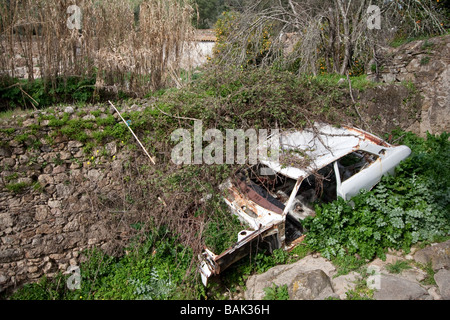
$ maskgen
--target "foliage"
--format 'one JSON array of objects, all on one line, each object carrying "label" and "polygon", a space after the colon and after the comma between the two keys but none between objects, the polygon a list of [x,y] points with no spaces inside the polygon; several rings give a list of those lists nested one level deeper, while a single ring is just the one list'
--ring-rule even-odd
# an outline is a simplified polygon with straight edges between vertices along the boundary
[{"label": "foliage", "polygon": [[275,284],[273,284],[272,287],[267,287],[263,289],[265,295],[263,299],[264,300],[289,300],[289,294],[287,285],[278,286]]},{"label": "foliage", "polygon": [[[244,9],[226,13],[218,21],[216,25],[220,55],[220,63],[245,67],[250,60],[253,65],[262,65],[275,63],[281,65],[286,64],[289,69],[300,74],[306,73],[316,75],[327,73],[349,74],[358,76],[364,74],[367,65],[377,55],[376,48],[394,40],[422,36],[433,36],[445,34],[448,23],[448,10],[445,5],[434,0],[416,1],[349,0],[344,2],[340,0],[325,1],[307,0],[293,0],[291,1],[260,1],[249,4]],[[375,5],[381,10],[381,28],[369,28],[368,23],[373,17],[368,10],[370,5]],[[268,26],[270,37],[261,42],[264,33],[261,31]],[[255,53],[261,53],[255,59]],[[259,50],[252,50],[254,45]]]},{"label": "foliage", "polygon": [[255,270],[259,273],[262,273],[277,265],[286,263],[287,262],[289,257],[289,253],[282,249],[277,249],[273,251],[271,255],[262,252],[257,254],[255,258],[254,265]]},{"label": "foliage", "polygon": [[273,24],[269,23],[248,30],[243,34],[236,36],[237,30],[235,29],[243,23],[241,16],[238,12],[224,12],[215,25],[215,31],[217,39],[214,49],[213,62],[217,64],[230,64],[230,59],[243,69],[249,66],[257,66],[262,64],[263,60],[267,58],[269,54],[273,39]]},{"label": "foliage", "polygon": [[435,273],[435,269],[434,271],[431,260],[424,265],[416,262],[427,274],[425,278],[422,282],[425,285],[436,285],[436,282],[434,277]]},{"label": "foliage", "polygon": [[[16,86],[7,94],[23,101],[22,92],[33,91],[33,98],[40,104],[49,106],[49,99],[59,95],[67,95],[66,88],[72,89],[75,81],[77,90],[68,92],[76,101],[86,101],[92,98],[93,87],[114,90],[119,97],[130,92],[142,96],[150,90],[156,90],[170,83],[173,76],[178,77],[181,69],[180,60],[184,48],[182,44],[193,31],[191,22],[193,11],[190,0],[147,0],[131,1],[115,0],[105,1],[87,0],[77,5],[82,14],[82,22],[80,26],[70,26],[67,22],[69,5],[58,0],[39,1],[35,0],[9,0],[6,6],[0,6],[0,29],[2,33],[0,65],[0,74],[17,76],[19,68],[25,69],[31,87],[23,90]],[[59,84],[62,78],[66,86]],[[69,17],[76,19],[76,13]],[[46,83],[43,87],[40,78]]]},{"label": "foliage", "polygon": [[332,259],[332,264],[336,267],[337,271],[337,272],[336,276],[343,275],[347,274],[352,271],[360,271],[366,263],[366,260],[354,255],[345,255],[343,256],[337,256]]},{"label": "foliage", "polygon": [[25,189],[30,186],[30,185],[25,182],[20,182],[16,183],[10,183],[5,186],[8,190],[14,193],[20,193]]},{"label": "foliage", "polygon": [[385,251],[389,248],[409,250],[412,245],[420,241],[429,241],[447,235],[450,230],[450,200],[448,196],[450,189],[450,167],[448,161],[450,146],[449,135],[445,133],[439,136],[428,135],[427,139],[420,138],[411,133],[396,132],[401,136],[401,142],[411,147],[412,155],[400,164],[396,171],[396,176],[385,176],[377,186],[371,191],[363,191],[349,202],[339,199],[332,203],[316,207],[317,216],[313,218],[308,218],[303,222],[308,231],[306,242],[312,249],[319,251],[327,258],[340,257],[357,254],[364,259],[371,259],[377,256],[385,258]]},{"label": "foliage", "polygon": [[226,9],[226,5],[224,0],[194,0],[193,3],[198,11],[197,14],[198,16],[194,15],[193,22],[194,26],[200,29],[208,29],[214,26],[221,12],[222,12]]},{"label": "foliage", "polygon": [[398,260],[393,263],[388,264],[386,265],[386,269],[391,273],[398,274],[405,270],[412,268],[408,261],[402,260]]},{"label": "foliage", "polygon": [[[74,291],[62,290],[52,281],[43,290],[55,290],[66,299],[122,299],[202,297],[203,291],[195,286],[196,280],[190,270],[193,259],[205,243],[218,253],[235,243],[236,235],[242,228],[223,205],[217,186],[232,174],[234,167],[229,165],[197,166],[177,166],[170,162],[170,151],[173,144],[168,133],[180,127],[192,128],[193,118],[202,120],[204,128],[216,128],[222,131],[232,128],[302,128],[315,121],[334,123],[352,122],[356,116],[350,114],[346,104],[347,88],[337,83],[335,76],[301,77],[273,68],[257,69],[249,68],[244,72],[235,68],[205,72],[190,87],[179,90],[167,90],[152,98],[152,106],[139,113],[123,113],[124,118],[130,120],[134,131],[140,137],[144,136],[151,155],[157,155],[157,164],[145,173],[141,172],[142,165],[140,157],[130,159],[124,175],[137,178],[128,180],[129,196],[141,212],[150,213],[146,218],[158,225],[165,225],[177,236],[155,233],[143,238],[142,245],[131,244],[122,258],[111,257],[99,252],[86,252],[88,260],[81,267],[82,289]],[[426,141],[399,131],[394,138],[402,137],[401,142],[410,145],[414,152],[412,157],[401,165],[395,178],[386,176],[378,187],[355,198],[354,208],[348,203],[341,201],[319,208],[316,219],[309,220],[307,240],[309,247],[301,245],[288,254],[280,249],[269,255],[258,252],[225,272],[232,282],[243,284],[246,276],[254,272],[263,272],[277,264],[291,262],[311,250],[318,250],[330,257],[343,258],[343,253],[358,254],[364,259],[349,259],[342,262],[343,268],[357,268],[360,262],[377,254],[382,255],[386,247],[405,247],[420,240],[443,234],[442,228],[448,208],[448,137],[429,137]],[[54,130],[81,141],[85,141],[85,152],[90,153],[96,144],[112,140],[127,141],[130,134],[126,126],[110,117],[104,119],[74,120],[65,114],[61,117],[45,116]],[[161,196],[169,206],[159,206]],[[86,137],[81,132],[91,131],[92,136]],[[366,85],[361,80],[361,89]]]},{"label": "foliage", "polygon": [[14,300],[59,300],[63,298],[61,293],[65,291],[64,290],[66,284],[64,276],[59,272],[56,277],[51,280],[44,275],[38,282],[34,283],[26,284],[9,297],[9,299]]},{"label": "foliage", "polygon": [[141,280],[137,280],[131,279],[130,282],[136,288],[134,293],[138,295],[138,299],[143,300],[162,300],[166,299],[172,295],[175,288],[170,279],[161,279],[157,272],[153,269],[151,272],[151,277],[148,284],[143,283]]},{"label": "foliage", "polygon": [[54,84],[53,84],[42,79],[38,79],[33,81],[13,79],[4,77],[0,79],[0,101],[2,101],[2,108],[7,109],[18,107],[27,108],[32,106],[42,108],[52,105],[65,102],[67,103],[82,102],[93,102],[95,90],[95,76],[83,78],[75,77],[62,78],[56,79]]},{"label": "foliage", "polygon": [[206,226],[205,230],[203,233],[204,244],[211,250],[216,253],[220,253],[232,246],[237,240],[237,234],[244,228],[236,216],[231,215],[224,202],[217,198],[215,201],[211,201],[210,204],[216,208],[214,216],[210,220]]},{"label": "foliage", "polygon": [[[81,288],[72,291],[67,288],[66,283],[69,277],[60,275],[51,280],[44,277],[37,283],[25,285],[12,295],[9,299],[26,300],[30,299],[37,300],[55,299],[62,300],[119,299],[184,299],[197,298],[201,291],[194,287],[195,280],[186,278],[192,258],[192,253],[190,249],[181,246],[162,229],[161,232],[147,235],[146,241],[140,244],[130,245],[125,255],[119,258],[107,255],[98,249],[87,250],[84,254],[87,259],[80,265],[81,283]],[[174,288],[183,289],[177,292]]]}]

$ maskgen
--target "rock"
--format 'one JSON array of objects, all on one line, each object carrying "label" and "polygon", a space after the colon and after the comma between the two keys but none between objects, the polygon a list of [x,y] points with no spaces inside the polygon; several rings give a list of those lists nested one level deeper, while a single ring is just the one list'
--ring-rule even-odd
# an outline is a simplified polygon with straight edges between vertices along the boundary
[{"label": "rock", "polygon": [[78,223],[77,219],[75,219],[66,224],[66,225],[63,229],[64,232],[69,232],[78,230],[79,226],[79,221]]},{"label": "rock", "polygon": [[69,176],[65,173],[62,173],[58,174],[53,174],[54,179],[54,183],[57,184],[65,183],[65,184],[69,183]]},{"label": "rock", "polygon": [[439,37],[435,37],[428,40],[428,49],[433,51],[424,53],[425,41],[414,41],[409,45],[383,50],[383,70],[381,76],[386,83],[394,80],[404,82],[408,81],[414,83],[416,89],[424,99],[415,103],[419,108],[417,113],[414,111],[417,122],[404,128],[426,137],[427,130],[432,134],[437,134],[448,131],[450,123],[450,103],[449,105],[450,94],[448,89],[450,84],[450,66],[447,59],[450,53],[450,35]]},{"label": "rock", "polygon": [[96,119],[94,115],[90,114],[85,116],[81,119],[86,120],[94,120]]},{"label": "rock", "polygon": [[29,160],[28,156],[26,155],[20,155],[19,158],[19,163],[22,164],[27,164]]},{"label": "rock", "polygon": [[10,168],[14,167],[16,163],[16,160],[12,158],[5,158],[3,161],[3,166],[6,166]]},{"label": "rock", "polygon": [[301,273],[297,274],[288,285],[289,296],[291,300],[322,300],[327,298],[336,296],[333,290],[330,278],[326,275],[324,271],[320,270],[314,270]]},{"label": "rock", "polygon": [[331,279],[332,284],[333,288],[335,294],[339,296],[339,298],[343,300],[347,297],[346,292],[350,290],[354,290],[356,286],[356,282],[362,277],[357,273],[355,272],[351,272],[351,273],[334,278]]},{"label": "rock", "polygon": [[94,180],[94,181],[98,180],[101,175],[100,171],[99,171],[95,169],[91,169],[93,170],[89,170],[88,175],[87,175],[89,179]]},{"label": "rock", "polygon": [[2,285],[6,283],[8,279],[4,274],[0,273],[0,285]]},{"label": "rock", "polygon": [[0,145],[0,157],[11,157],[12,154],[11,149],[7,146]]},{"label": "rock", "polygon": [[424,271],[415,267],[410,269],[404,270],[399,274],[399,276],[411,281],[415,281],[420,282],[426,279],[427,277],[427,273]]},{"label": "rock", "polygon": [[70,106],[69,106],[65,108],[64,111],[65,112],[69,114],[75,113],[74,112],[74,108]]},{"label": "rock", "polygon": [[61,151],[60,155],[60,159],[63,160],[69,160],[72,156],[70,152],[66,151]]},{"label": "rock", "polygon": [[48,206],[51,208],[60,208],[61,204],[61,201],[57,200],[49,200],[48,202]]},{"label": "rock", "polygon": [[1,228],[0,230],[2,230],[5,228],[13,226],[13,218],[12,218],[10,213],[5,212],[1,212],[3,213],[0,213],[0,224]]},{"label": "rock", "polygon": [[30,273],[34,273],[38,271],[40,269],[36,266],[31,266],[28,268],[28,272]]},{"label": "rock", "polygon": [[34,119],[28,119],[24,121],[23,121],[22,125],[23,127],[27,127],[32,125],[36,123],[35,122]]},{"label": "rock", "polygon": [[51,173],[55,174],[53,175],[65,172],[66,168],[64,165],[60,165],[56,166],[54,169],[53,167],[53,172]]},{"label": "rock", "polygon": [[68,144],[68,149],[75,149],[79,148],[83,146],[83,143],[78,141],[69,141]]},{"label": "rock", "polygon": [[440,269],[434,276],[434,278],[439,289],[442,299],[446,300],[450,300],[450,270],[444,269]]},{"label": "rock", "polygon": [[56,193],[59,198],[68,198],[74,191],[74,187],[70,185],[67,185],[63,183],[60,183],[56,185]]},{"label": "rock", "polygon": [[53,230],[52,229],[48,224],[44,224],[40,225],[36,230],[36,234],[38,235],[39,234],[48,234],[52,233]]},{"label": "rock", "polygon": [[105,145],[105,147],[108,151],[111,156],[112,156],[116,155],[117,151],[117,146],[116,142],[112,141],[114,142],[111,142]]},{"label": "rock", "polygon": [[415,253],[414,256],[415,261],[425,264],[431,262],[433,270],[437,270],[443,268],[450,268],[450,239],[448,241],[433,245],[420,250]]},{"label": "rock", "polygon": [[39,221],[45,220],[47,218],[48,212],[48,206],[44,205],[38,205],[37,207],[36,205],[36,210],[35,219]]},{"label": "rock", "polygon": [[38,181],[41,186],[44,187],[50,184],[53,184],[54,182],[54,181],[53,177],[49,174],[42,174],[38,177]]},{"label": "rock", "polygon": [[17,249],[8,249],[0,251],[0,263],[2,263],[14,261],[19,260],[22,258],[23,258],[23,253],[21,252]]},{"label": "rock", "polygon": [[321,257],[315,259],[310,255],[292,264],[276,266],[272,268],[263,274],[251,276],[248,280],[246,285],[247,289],[245,293],[246,300],[263,299],[265,295],[264,288],[270,287],[274,284],[278,286],[287,285],[292,299],[324,299],[330,296],[338,297],[333,291],[332,285],[329,276],[335,272],[335,268],[329,261]]},{"label": "rock", "polygon": [[50,262],[47,262],[43,268],[43,272],[46,273],[47,273],[51,270],[53,266],[52,262],[48,261]]},{"label": "rock", "polygon": [[425,289],[416,282],[411,281],[400,277],[390,275],[386,275],[382,274],[380,277],[380,285],[379,289],[374,292],[374,298],[377,300],[430,300],[432,299],[427,290]]},{"label": "rock", "polygon": [[434,299],[432,300],[442,300],[442,297],[438,291],[440,291],[435,287],[434,286],[429,289],[428,290],[429,295]]}]

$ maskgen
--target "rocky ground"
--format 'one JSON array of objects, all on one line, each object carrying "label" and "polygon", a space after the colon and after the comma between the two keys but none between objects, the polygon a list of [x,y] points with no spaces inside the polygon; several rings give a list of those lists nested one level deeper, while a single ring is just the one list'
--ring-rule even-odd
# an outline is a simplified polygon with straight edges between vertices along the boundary
[{"label": "rocky ground", "polygon": [[[279,287],[287,285],[290,300],[309,300],[366,298],[377,300],[450,300],[450,240],[445,242],[431,245],[422,249],[413,249],[407,254],[397,251],[390,251],[386,256],[386,260],[376,259],[366,265],[358,272],[354,271],[344,275],[338,275],[338,270],[331,262],[317,254],[311,254],[293,264],[277,266],[262,274],[255,275],[249,278],[246,284],[246,290],[240,297],[244,299],[251,300],[264,299],[265,295],[264,288],[270,287],[274,284]],[[406,266],[405,268],[394,268],[401,265]]]}]

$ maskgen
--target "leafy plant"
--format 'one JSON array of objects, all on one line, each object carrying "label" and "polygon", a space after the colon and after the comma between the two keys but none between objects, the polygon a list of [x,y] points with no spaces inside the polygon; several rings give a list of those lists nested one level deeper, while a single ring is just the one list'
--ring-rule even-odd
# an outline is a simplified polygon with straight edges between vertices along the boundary
[{"label": "leafy plant", "polygon": [[402,260],[398,260],[393,263],[388,264],[386,265],[386,269],[391,273],[398,274],[405,270],[412,268],[408,261]]},{"label": "leafy plant", "polygon": [[26,284],[9,297],[9,299],[14,300],[60,300],[62,297],[62,292],[64,292],[65,282],[64,276],[59,272],[56,277],[51,280],[44,275],[38,282],[30,284]]},{"label": "leafy plant", "polygon": [[426,56],[428,57],[425,57],[421,58],[420,63],[420,65],[427,65],[430,61],[430,57]]},{"label": "leafy plant", "polygon": [[146,283],[138,279],[137,280],[133,279],[130,280],[130,283],[136,287],[135,292],[134,292],[139,300],[164,300],[170,297],[175,289],[174,285],[170,279],[164,279],[160,277],[154,267],[150,273],[150,280]]},{"label": "leafy plant", "polygon": [[263,289],[265,295],[263,299],[264,300],[289,300],[289,294],[287,285],[285,284],[281,286],[277,286],[277,285],[273,283],[272,287],[267,287]]},{"label": "leafy plant", "polygon": [[6,184],[6,186],[5,187],[10,191],[14,193],[21,193],[26,188],[30,186],[30,185],[24,182],[17,182],[19,183],[14,183]]}]

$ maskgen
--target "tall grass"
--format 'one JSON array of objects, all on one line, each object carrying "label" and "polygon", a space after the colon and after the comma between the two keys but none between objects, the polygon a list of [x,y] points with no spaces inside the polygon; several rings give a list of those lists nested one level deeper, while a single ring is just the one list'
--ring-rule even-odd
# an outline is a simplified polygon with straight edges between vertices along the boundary
[{"label": "tall grass", "polygon": [[[56,87],[56,79],[72,77],[89,77],[96,74],[96,88],[111,88],[142,95],[151,90],[157,90],[178,77],[181,56],[184,48],[183,44],[192,32],[191,22],[192,8],[189,0],[143,0],[139,1],[121,0],[90,0],[80,1],[56,0],[7,0],[0,3],[0,76],[16,77],[18,60],[25,66],[30,81],[40,77],[50,86]],[[67,20],[73,21],[73,12],[67,10],[73,4],[77,5],[81,13],[81,28],[69,28]]]}]

